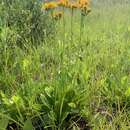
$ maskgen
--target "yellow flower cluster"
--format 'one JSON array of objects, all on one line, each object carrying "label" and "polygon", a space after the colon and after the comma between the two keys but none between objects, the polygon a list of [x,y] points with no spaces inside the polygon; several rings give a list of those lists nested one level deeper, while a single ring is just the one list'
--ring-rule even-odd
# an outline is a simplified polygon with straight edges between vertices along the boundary
[{"label": "yellow flower cluster", "polygon": [[88,0],[79,0],[79,7],[82,8],[86,8],[90,5],[90,1]]},{"label": "yellow flower cluster", "polygon": [[[87,14],[91,11],[89,7],[90,3],[90,0],[78,0],[75,2],[76,1],[64,0],[56,0],[58,1],[47,2],[42,4],[42,9],[46,10],[46,11],[57,8],[58,7],[63,7],[67,8],[76,9],[76,8],[81,10],[81,12],[84,16],[85,15]],[[55,14],[55,17],[53,16],[51,17],[58,18],[60,18],[62,16],[61,12],[57,12],[59,13]]]},{"label": "yellow flower cluster", "polygon": [[57,1],[58,5],[59,6],[68,7],[69,1],[67,0],[59,0]]},{"label": "yellow flower cluster", "polygon": [[89,4],[90,4],[90,0],[79,0],[76,2],[72,2],[68,0],[57,0],[59,1],[51,2],[47,2],[42,5],[42,9],[48,10],[49,9],[53,9],[57,7],[61,6],[69,8],[78,8],[83,9],[84,8],[88,8]]},{"label": "yellow flower cluster", "polygon": [[56,2],[48,2],[42,5],[42,9],[47,10],[56,8],[58,6]]}]

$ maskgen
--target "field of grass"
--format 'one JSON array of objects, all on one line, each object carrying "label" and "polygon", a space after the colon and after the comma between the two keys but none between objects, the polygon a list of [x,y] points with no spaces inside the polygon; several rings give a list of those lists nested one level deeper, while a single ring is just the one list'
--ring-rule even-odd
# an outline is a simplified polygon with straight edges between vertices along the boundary
[{"label": "field of grass", "polygon": [[[32,3],[38,0],[28,0],[30,3],[26,3],[25,0],[10,0],[17,4],[13,4],[7,0],[3,0],[0,3],[0,130],[130,130],[130,2],[126,0],[92,0],[91,9],[91,13],[84,18],[84,25],[82,29],[82,34],[80,31],[81,20],[80,12],[75,10],[72,19],[72,15],[68,9],[64,11],[64,16],[59,20],[55,22],[47,16],[39,9],[38,11],[36,4]],[[27,4],[27,9],[24,7]],[[8,6],[9,3],[12,6]]]}]

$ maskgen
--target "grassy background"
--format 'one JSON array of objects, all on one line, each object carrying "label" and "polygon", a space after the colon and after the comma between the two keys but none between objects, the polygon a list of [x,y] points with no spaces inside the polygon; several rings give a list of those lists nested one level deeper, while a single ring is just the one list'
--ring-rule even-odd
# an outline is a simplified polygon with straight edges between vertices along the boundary
[{"label": "grassy background", "polygon": [[[45,38],[39,42],[37,38],[33,41],[25,37],[25,42],[22,42],[26,48],[24,49],[15,42],[15,37],[7,42],[8,38],[13,36],[14,32],[20,34],[13,29],[19,25],[13,25],[13,28],[9,28],[5,25],[1,24],[0,39],[0,84],[1,94],[0,98],[1,102],[0,113],[1,117],[1,121],[7,122],[9,128],[18,129],[22,128],[26,130],[26,124],[31,128],[31,124],[38,129],[42,128],[56,130],[65,130],[70,129],[77,130],[83,127],[83,129],[102,130],[130,130],[130,44],[130,15],[129,1],[98,1],[94,0],[92,6],[92,12],[85,18],[84,23],[85,23],[81,41],[79,41],[80,19],[80,13],[75,10],[73,22],[73,42],[70,38],[70,23],[71,15],[67,10],[65,14],[65,34],[63,30],[63,19],[57,22],[54,38]],[[89,126],[81,126],[81,119],[85,122],[84,124]],[[14,43],[13,48],[8,45],[10,43]],[[1,4],[0,9],[5,7]],[[63,41],[65,35],[65,40]]]}]

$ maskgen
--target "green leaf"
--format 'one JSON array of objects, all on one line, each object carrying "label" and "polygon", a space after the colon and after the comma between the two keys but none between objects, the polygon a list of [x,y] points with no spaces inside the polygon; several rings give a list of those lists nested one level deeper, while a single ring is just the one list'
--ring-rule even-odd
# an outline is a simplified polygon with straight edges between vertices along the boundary
[{"label": "green leaf", "polygon": [[5,105],[10,106],[11,102],[12,104],[11,100],[8,99],[5,94],[1,91],[0,94],[1,98],[2,96],[2,101]]},{"label": "green leaf", "polygon": [[72,108],[76,108],[76,104],[72,102],[68,103],[68,105]]},{"label": "green leaf", "polygon": [[125,76],[121,78],[121,84],[123,85],[127,82],[127,78],[129,77]]},{"label": "green leaf", "polygon": [[6,130],[7,126],[8,126],[9,120],[5,118],[4,118],[0,120],[0,130]]},{"label": "green leaf", "polygon": [[33,127],[32,123],[30,119],[26,120],[26,122],[24,124],[23,130],[34,130]]},{"label": "green leaf", "polygon": [[46,94],[50,97],[51,97],[51,93],[53,92],[53,88],[51,87],[46,87],[45,90]]},{"label": "green leaf", "polygon": [[130,95],[130,87],[126,90],[125,94],[128,98]]}]

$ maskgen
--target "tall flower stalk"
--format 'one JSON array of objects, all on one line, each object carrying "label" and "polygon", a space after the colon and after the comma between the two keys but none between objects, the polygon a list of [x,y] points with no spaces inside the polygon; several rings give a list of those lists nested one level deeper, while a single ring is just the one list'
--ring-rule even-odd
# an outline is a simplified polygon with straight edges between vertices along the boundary
[{"label": "tall flower stalk", "polygon": [[74,10],[75,9],[71,8],[71,42],[73,42],[73,20]]},{"label": "tall flower stalk", "polygon": [[79,43],[81,43],[83,34],[84,22],[84,17],[82,13],[82,12],[81,10],[80,17],[80,32]]},{"label": "tall flower stalk", "polygon": [[63,43],[65,43],[65,7],[63,5],[62,9],[63,7]]},{"label": "tall flower stalk", "polygon": [[80,0],[79,2],[79,6],[81,10],[80,16],[81,14],[80,18],[81,16],[80,21],[80,35],[79,42],[81,42],[82,41],[82,37],[84,32],[84,23],[85,15],[86,17],[91,10],[89,8],[90,1],[88,0]]},{"label": "tall flower stalk", "polygon": [[[71,42],[73,42],[73,25],[74,27],[73,23],[74,19],[73,21],[74,17],[74,9],[79,9],[81,11],[80,16],[80,33],[79,40],[81,43],[83,33],[84,31],[84,19],[86,15],[89,15],[87,14],[91,11],[89,10],[88,9],[90,1],[88,0],[79,0],[76,2],[72,2],[68,0],[59,0],[56,2],[57,1],[53,2],[55,1],[45,3],[42,8],[46,11],[48,12],[50,10],[54,11],[54,9],[58,7],[62,7],[63,14],[62,16],[63,26],[62,30],[63,28],[63,43],[65,43],[66,35],[65,30],[66,32],[65,26],[66,22],[65,24],[65,12],[66,10],[64,9],[69,8],[71,9],[71,18],[70,23],[71,21],[70,25],[71,23],[70,27],[70,31],[71,35],[70,33]],[[56,18],[57,20],[57,16],[55,18],[54,16],[54,20]]]}]

